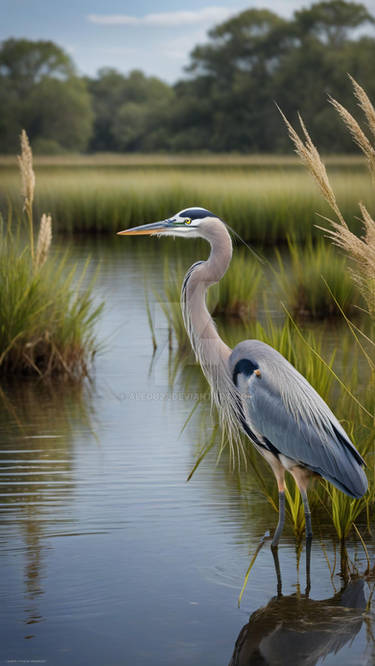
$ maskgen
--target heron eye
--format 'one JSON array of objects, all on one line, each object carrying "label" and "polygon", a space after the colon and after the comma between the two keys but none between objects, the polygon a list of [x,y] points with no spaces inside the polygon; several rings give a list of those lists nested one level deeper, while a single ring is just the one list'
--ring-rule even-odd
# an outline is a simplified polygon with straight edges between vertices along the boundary
[{"label": "heron eye", "polygon": [[192,220],[190,218],[186,218],[188,219],[185,219],[185,223],[189,225],[189,223],[190,225]]}]

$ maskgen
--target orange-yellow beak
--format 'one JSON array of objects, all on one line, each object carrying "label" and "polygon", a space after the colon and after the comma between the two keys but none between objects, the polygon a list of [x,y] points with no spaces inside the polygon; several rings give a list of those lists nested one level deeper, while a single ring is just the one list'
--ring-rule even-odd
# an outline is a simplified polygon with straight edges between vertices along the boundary
[{"label": "orange-yellow beak", "polygon": [[117,232],[117,235],[148,235],[161,233],[171,227],[169,220],[165,220],[157,222],[143,225],[136,227],[131,228],[123,231]]}]

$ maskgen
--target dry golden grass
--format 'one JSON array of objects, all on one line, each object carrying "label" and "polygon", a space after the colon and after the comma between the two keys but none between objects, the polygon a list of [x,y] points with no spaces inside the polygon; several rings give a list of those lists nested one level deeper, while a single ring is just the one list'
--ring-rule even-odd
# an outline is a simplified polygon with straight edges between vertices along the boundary
[{"label": "dry golden grass", "polygon": [[20,138],[21,144],[21,155],[17,157],[20,170],[22,186],[21,191],[24,198],[24,210],[28,220],[30,249],[32,260],[34,260],[34,242],[33,219],[33,204],[35,185],[35,174],[33,168],[33,159],[31,147],[25,130],[22,130]]},{"label": "dry golden grass", "polygon": [[20,138],[21,146],[21,155],[17,157],[21,175],[22,187],[21,191],[24,198],[24,205],[25,209],[33,204],[35,185],[35,176],[33,168],[33,157],[29,141],[25,130],[22,130]]},{"label": "dry golden grass", "polygon": [[[313,175],[324,197],[337,219],[326,218],[332,227],[324,230],[335,244],[344,250],[352,262],[351,272],[365,299],[371,316],[375,318],[375,221],[364,204],[359,202],[361,217],[364,232],[361,238],[351,231],[338,206],[334,191],[330,184],[324,164],[317,149],[314,145],[301,117],[299,118],[302,129],[304,140],[300,137],[280,110],[298,155]],[[330,97],[330,102],[339,114],[365,157],[370,173],[375,183],[375,149],[355,118],[336,100]],[[375,110],[363,88],[350,76],[353,85],[355,97],[364,113],[371,132],[375,139]]]},{"label": "dry golden grass", "polygon": [[374,138],[375,138],[375,110],[371,102],[363,88],[356,82],[354,78],[349,75],[349,77],[353,85],[354,89],[354,94],[358,101],[360,107],[364,113],[368,123],[369,128]]},{"label": "dry golden grass", "polygon": [[41,268],[44,264],[47,258],[52,239],[52,219],[50,215],[43,214],[41,219],[38,237],[37,244],[35,259],[35,264],[36,268]]},{"label": "dry golden grass", "polygon": [[337,203],[335,194],[328,178],[326,168],[317,149],[313,143],[310,136],[300,115],[298,117],[304,136],[304,140],[300,138],[298,134],[280,109],[279,109],[285,123],[286,123],[290,137],[294,143],[297,154],[308,168],[314,177],[323,196],[342,224],[346,226],[346,224]]},{"label": "dry golden grass", "polygon": [[351,134],[354,141],[363,153],[366,159],[368,167],[373,178],[375,179],[375,151],[369,140],[354,117],[349,113],[345,107],[341,105],[338,101],[330,97],[329,100],[332,105],[338,113]]}]

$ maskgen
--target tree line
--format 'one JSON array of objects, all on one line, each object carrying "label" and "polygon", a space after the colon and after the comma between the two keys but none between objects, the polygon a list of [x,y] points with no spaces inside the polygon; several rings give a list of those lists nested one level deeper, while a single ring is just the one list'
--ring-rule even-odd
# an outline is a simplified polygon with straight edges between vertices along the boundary
[{"label": "tree line", "polygon": [[71,57],[53,42],[11,38],[1,44],[0,55],[0,153],[13,152],[17,149],[19,131],[25,127],[36,152],[89,151],[205,151],[280,152],[291,149],[275,105],[275,100],[290,119],[295,120],[297,112],[301,112],[313,135],[318,136],[321,149],[333,152],[347,152],[353,149],[349,136],[337,126],[337,118],[327,101],[329,95],[336,97],[349,109],[353,108],[351,87],[346,78],[347,71],[375,98],[375,53],[374,18],[363,4],[341,0],[330,0],[296,11],[289,21],[268,10],[247,9],[209,31],[207,43],[194,47],[184,77],[173,86],[135,69],[126,75],[112,68],[101,68],[95,78],[79,77]]}]

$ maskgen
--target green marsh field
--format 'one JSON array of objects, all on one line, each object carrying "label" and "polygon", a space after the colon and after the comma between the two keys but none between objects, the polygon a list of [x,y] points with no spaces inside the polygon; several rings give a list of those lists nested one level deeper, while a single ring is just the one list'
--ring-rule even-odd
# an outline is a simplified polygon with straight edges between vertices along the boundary
[{"label": "green marsh field", "polygon": [[[138,156],[109,156],[40,158],[35,161],[38,184],[35,202],[36,214],[46,211],[51,214],[58,232],[113,232],[139,223],[161,219],[189,205],[201,205],[221,216],[246,240],[259,244],[271,245],[285,240],[289,234],[301,240],[312,234],[316,235],[315,224],[321,223],[316,213],[326,215],[328,210],[311,179],[295,157],[202,156],[198,157]],[[375,203],[375,196],[363,159],[341,157],[328,158],[328,169],[343,213],[353,221],[354,229],[357,228],[358,201],[364,201],[371,210]],[[0,199],[2,210],[9,201],[16,210],[20,204],[18,172],[15,160],[8,157],[0,159]]]}]

